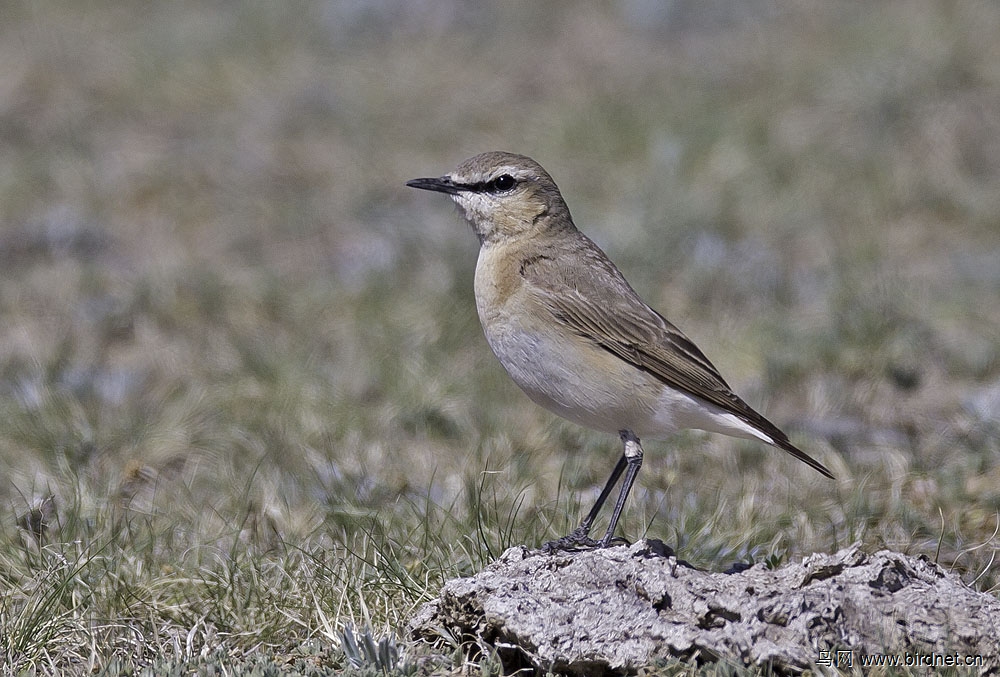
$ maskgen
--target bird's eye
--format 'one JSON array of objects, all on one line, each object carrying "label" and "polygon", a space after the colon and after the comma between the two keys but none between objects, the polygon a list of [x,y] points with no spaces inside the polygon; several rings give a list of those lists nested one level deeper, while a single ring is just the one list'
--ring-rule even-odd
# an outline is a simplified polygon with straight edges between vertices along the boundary
[{"label": "bird's eye", "polygon": [[516,180],[509,174],[503,174],[492,181],[490,186],[493,190],[493,192],[504,192],[513,189],[516,184]]}]

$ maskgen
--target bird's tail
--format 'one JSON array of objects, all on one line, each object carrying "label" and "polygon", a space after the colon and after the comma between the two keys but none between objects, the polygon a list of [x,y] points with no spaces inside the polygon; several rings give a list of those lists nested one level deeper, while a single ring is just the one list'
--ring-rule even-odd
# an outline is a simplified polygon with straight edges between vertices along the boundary
[{"label": "bird's tail", "polygon": [[772,444],[777,447],[787,452],[796,458],[810,466],[822,474],[831,479],[835,479],[834,475],[821,463],[810,456],[792,444],[784,433],[775,427],[771,430],[765,431],[768,436],[772,438]]}]

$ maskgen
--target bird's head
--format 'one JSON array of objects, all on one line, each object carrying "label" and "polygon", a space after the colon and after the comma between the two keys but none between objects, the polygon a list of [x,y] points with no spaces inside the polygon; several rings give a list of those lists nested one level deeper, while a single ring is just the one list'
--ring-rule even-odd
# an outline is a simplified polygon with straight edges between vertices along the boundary
[{"label": "bird's head", "polygon": [[436,178],[420,178],[406,182],[409,187],[446,193],[457,203],[483,245],[572,226],[568,209],[554,181],[540,165],[529,157],[505,152],[494,151],[475,156],[463,162],[449,174]]}]

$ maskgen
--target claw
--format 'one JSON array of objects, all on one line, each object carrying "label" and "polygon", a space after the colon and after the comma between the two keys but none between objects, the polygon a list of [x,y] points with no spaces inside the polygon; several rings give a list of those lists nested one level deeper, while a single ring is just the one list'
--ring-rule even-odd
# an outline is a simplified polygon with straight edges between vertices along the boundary
[{"label": "claw", "polygon": [[540,550],[547,554],[552,554],[560,551],[575,552],[597,549],[621,545],[631,545],[626,539],[619,537],[608,539],[596,540],[583,533],[579,529],[566,536],[543,544]]}]

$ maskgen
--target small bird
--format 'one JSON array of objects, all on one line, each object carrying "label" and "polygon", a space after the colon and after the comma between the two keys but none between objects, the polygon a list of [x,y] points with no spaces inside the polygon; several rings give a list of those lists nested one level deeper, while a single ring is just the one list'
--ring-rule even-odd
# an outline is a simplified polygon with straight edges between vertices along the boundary
[{"label": "small bird", "polygon": [[[643,301],[604,252],[575,226],[567,206],[551,176],[530,157],[504,152],[487,152],[466,160],[444,177],[411,179],[406,186],[448,194],[461,209],[481,243],[474,280],[477,310],[488,344],[510,376],[531,400],[552,412],[585,427],[618,434],[625,449],[592,510],[572,533],[542,546],[545,551],[589,549],[624,541],[614,537],[616,526],[644,458],[640,438],[662,439],[681,429],[697,429],[761,441],[784,450],[832,479],[831,471],[792,444],[783,432],[735,395],[714,366],[686,335]],[[624,472],[624,480],[605,536],[598,541],[589,536],[598,513]]]}]

